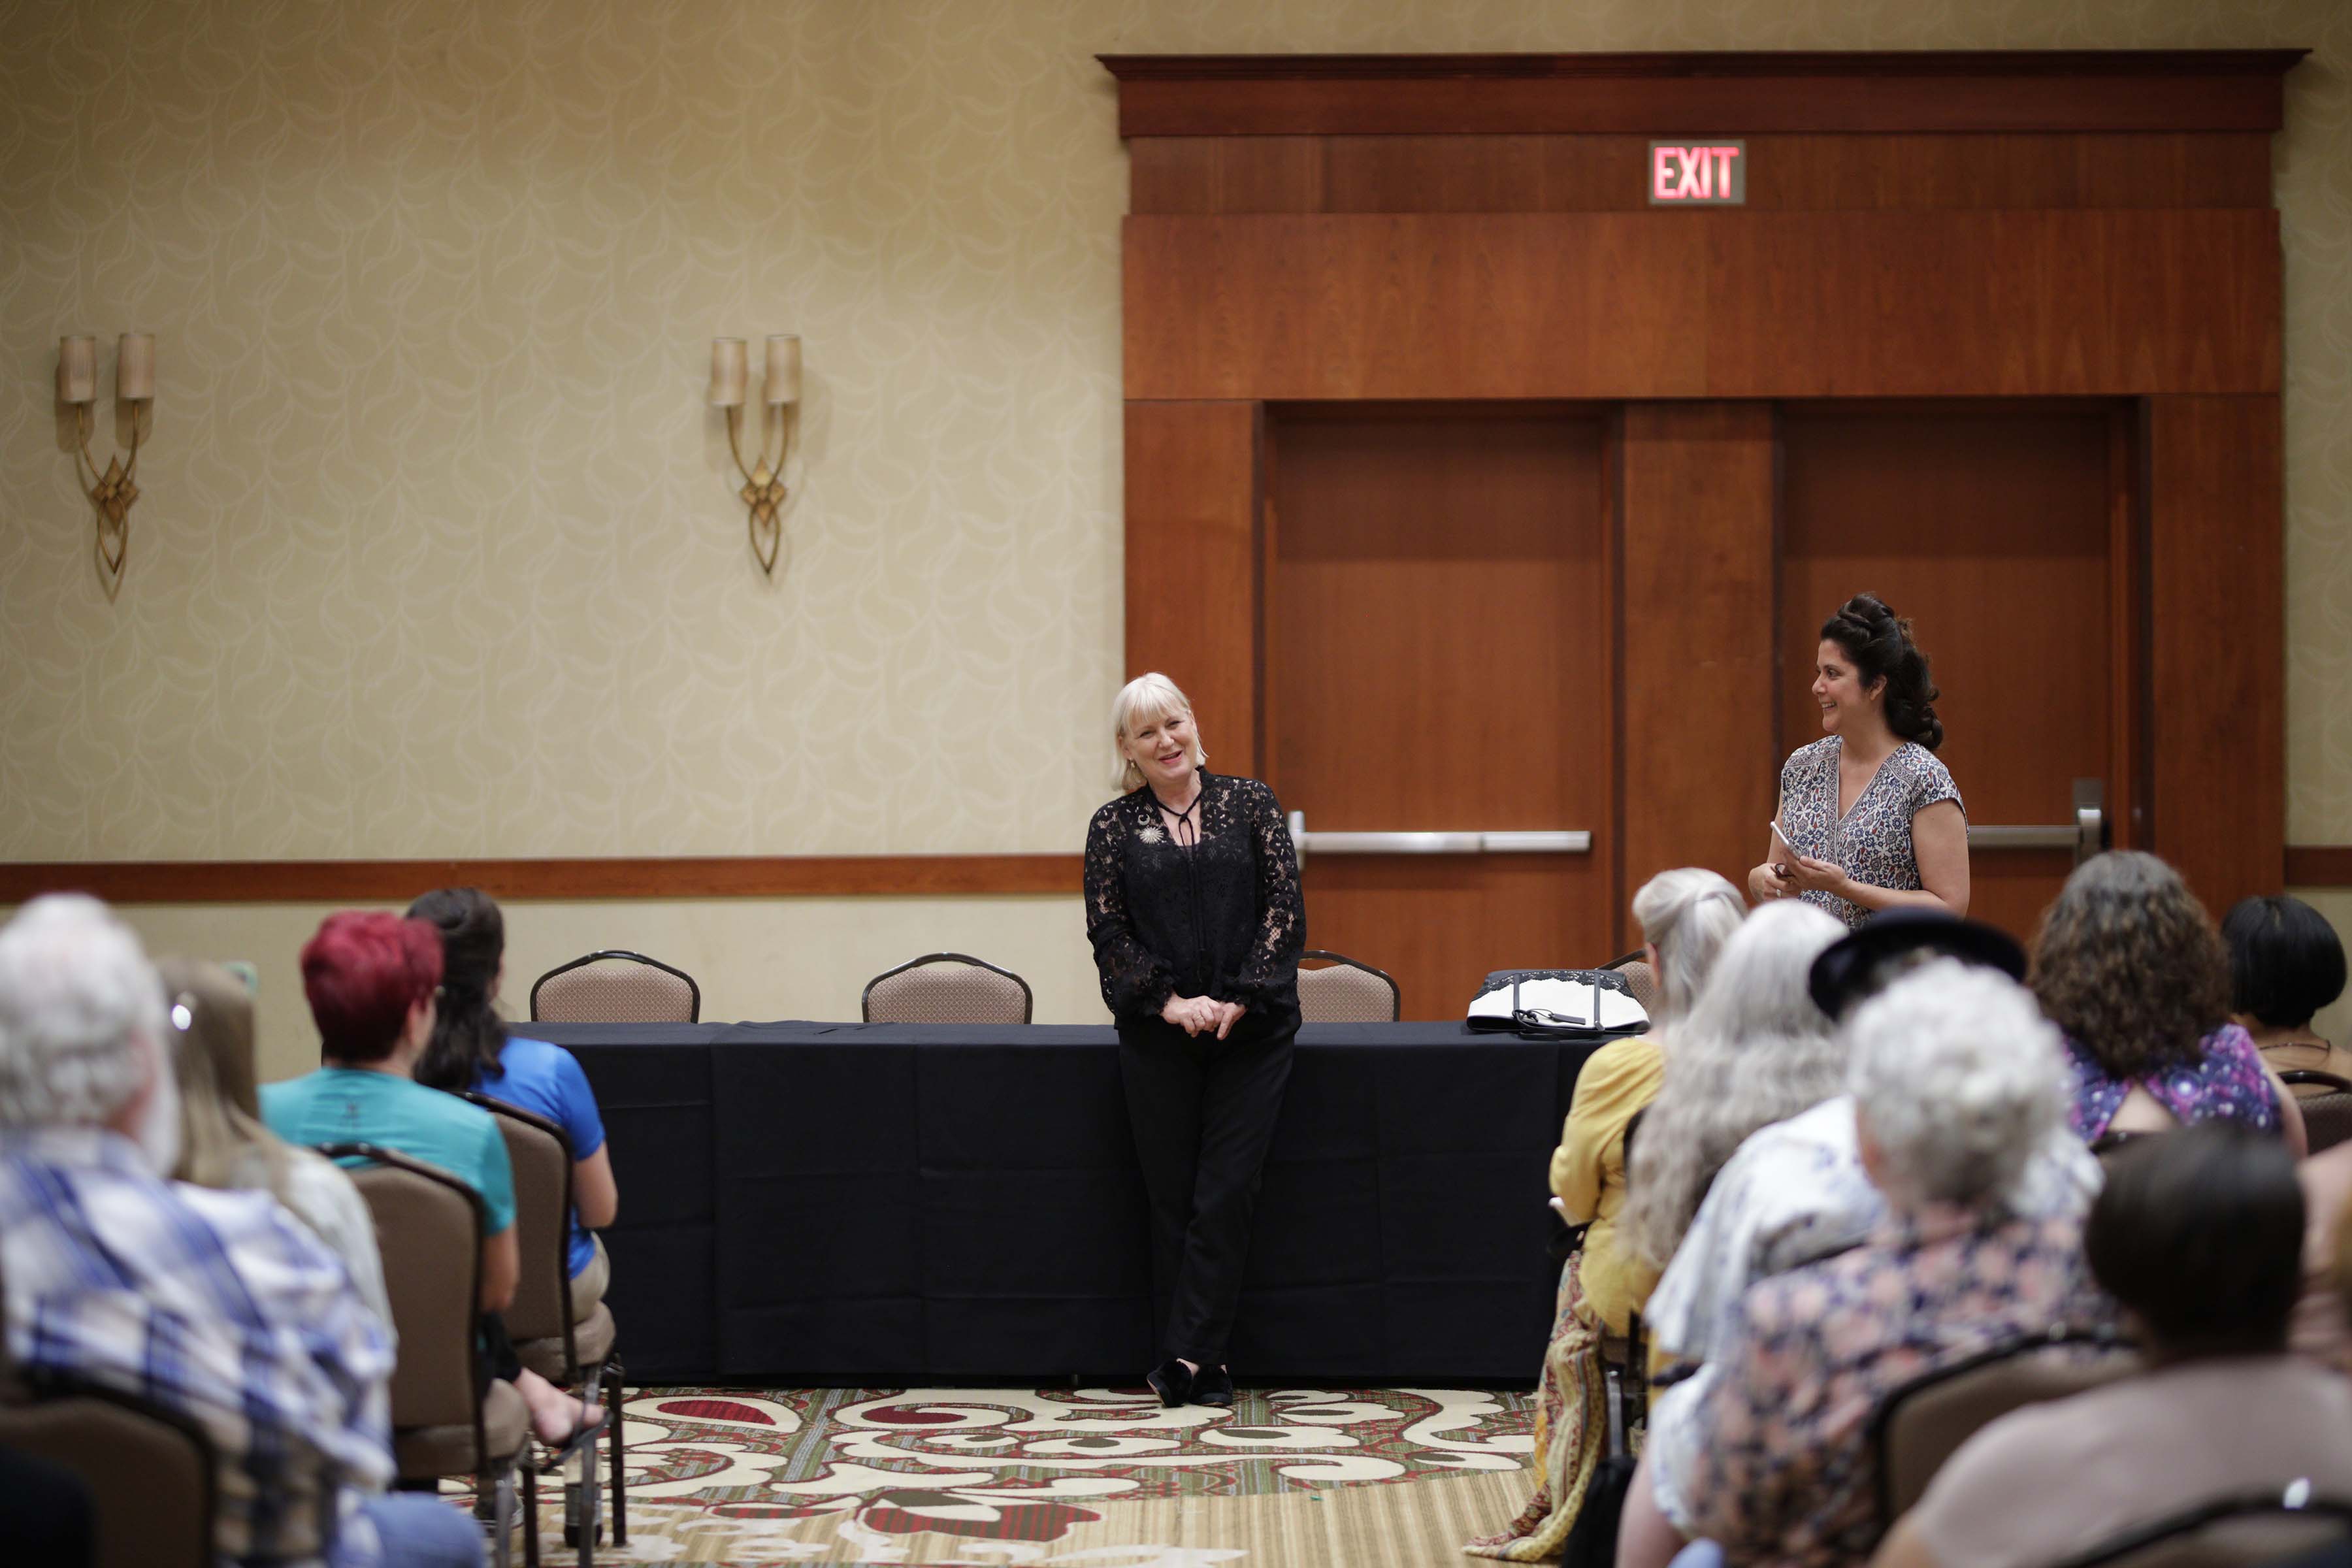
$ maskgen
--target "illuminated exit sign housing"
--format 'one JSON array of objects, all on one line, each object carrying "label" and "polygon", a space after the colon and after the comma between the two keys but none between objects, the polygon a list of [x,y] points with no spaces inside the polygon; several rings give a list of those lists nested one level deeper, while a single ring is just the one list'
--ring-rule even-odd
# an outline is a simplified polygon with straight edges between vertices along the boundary
[{"label": "illuminated exit sign housing", "polygon": [[1744,139],[1650,141],[1647,166],[1648,200],[1651,205],[1745,205],[1747,151]]}]

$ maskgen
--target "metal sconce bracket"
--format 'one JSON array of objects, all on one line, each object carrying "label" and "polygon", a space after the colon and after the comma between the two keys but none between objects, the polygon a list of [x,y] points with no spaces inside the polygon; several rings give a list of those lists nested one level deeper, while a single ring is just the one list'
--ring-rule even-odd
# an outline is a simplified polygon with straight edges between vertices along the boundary
[{"label": "metal sconce bracket", "polygon": [[[748,357],[745,340],[730,338],[713,339],[709,403],[725,411],[730,452],[745,483],[738,494],[748,509],[747,525],[752,551],[764,574],[772,578],[782,544],[782,513],[789,493],[781,478],[789,454],[801,380],[801,346],[798,337],[777,334],[767,339],[760,419],[760,438],[757,465],[746,464],[741,448],[740,429],[747,395]],[[768,454],[770,411],[773,411],[778,449],[772,460]]]}]

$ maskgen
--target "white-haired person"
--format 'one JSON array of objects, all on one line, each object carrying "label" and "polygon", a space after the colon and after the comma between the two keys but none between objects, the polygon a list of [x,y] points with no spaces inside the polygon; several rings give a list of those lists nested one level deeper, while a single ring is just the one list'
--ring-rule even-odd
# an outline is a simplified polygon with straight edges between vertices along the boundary
[{"label": "white-haired person", "polygon": [[1622,1223],[1631,1244],[1654,1267],[1663,1268],[1673,1257],[1717,1173],[1750,1133],[1836,1095],[1843,1088],[1846,1051],[1808,990],[1811,966],[1846,930],[1835,918],[1809,903],[1790,900],[1758,909],[1728,941],[1665,1062],[1663,1086],[1644,1118],[1634,1148]]},{"label": "white-haired person", "polygon": [[1159,1362],[1147,1378],[1166,1405],[1230,1405],[1234,1388],[1226,1356],[1265,1153],[1286,1086],[1299,1017],[1296,971],[1305,945],[1305,919],[1295,849],[1275,793],[1260,782],[1210,773],[1191,704],[1170,679],[1155,672],[1130,681],[1115,699],[1111,726],[1122,795],[1094,814],[1083,861],[1087,926],[1105,1000],[1118,1024],[1123,1084],[1150,1205]]},{"label": "white-haired person", "polygon": [[[1618,1542],[1619,1568],[1662,1568],[1685,1543],[1692,1526],[1687,1498],[1704,1439],[1695,1415],[1735,1341],[1741,1300],[1755,1282],[1855,1247],[1887,1218],[1886,1200],[1863,1166],[1852,1094],[1843,1093],[1750,1135],[1717,1175],[1652,1295],[1645,1316],[1661,1374],[1650,1408],[1648,1440],[1624,1503]],[[1921,909],[1882,913],[1815,959],[1807,984],[1819,1010],[1841,1022],[1837,1043],[1842,1060],[1851,1058],[1850,1021],[1861,1005],[1913,969],[1938,959],[1977,965],[2017,982],[2026,973],[2026,955],[2016,942],[1994,927]],[[2063,1123],[2050,1130],[2008,1195],[2020,1214],[2080,1219],[2100,1186],[2098,1163]]]},{"label": "white-haired person", "polygon": [[1865,1563],[1882,1535],[1869,1425],[1887,1396],[1909,1383],[2004,1342],[2063,1326],[2110,1327],[2116,1310],[2090,1278],[2078,1217],[2021,1215],[2009,1200],[2014,1184],[2067,1110],[2070,1085],[2057,1032],[2018,983],[1983,969],[1937,959],[1862,1005],[1850,1025],[1853,1110],[1862,1163],[1887,1203],[1885,1219],[1859,1247],[1756,1283],[1742,1300],[1730,1351],[1702,1400],[1696,1423],[1705,1436],[1687,1496],[1694,1542],[1675,1559],[1685,1568],[1725,1563],[1832,1568]]},{"label": "white-haired person", "polygon": [[482,1542],[470,1520],[430,1496],[383,1492],[392,1474],[387,1385],[394,1360],[384,1331],[334,1255],[267,1192],[213,1190],[171,1182],[182,1130],[163,991],[135,937],[93,899],[56,894],[32,900],[0,932],[0,1261],[9,1350],[28,1380],[71,1379],[130,1392],[185,1415],[207,1432],[216,1458],[215,1551],[223,1563],[294,1565],[479,1563]]},{"label": "white-haired person", "polygon": [[1618,1221],[1626,1193],[1625,1152],[1628,1129],[1657,1096],[1664,1076],[1668,1037],[1676,1021],[1689,1014],[1721,951],[1746,915],[1746,904],[1731,883],[1710,870],[1685,868],[1659,873],[1637,891],[1631,909],[1643,933],[1645,958],[1658,977],[1659,1000],[1645,1035],[1604,1045],[1581,1065],[1549,1173],[1554,1205],[1570,1224],[1586,1226],[1580,1246],[1567,1260],[1560,1274],[1552,1331],[1538,1379],[1533,1462],[1537,1486],[1527,1505],[1504,1531],[1471,1541],[1467,1552],[1509,1561],[1539,1561],[1558,1557],[1578,1514],[1601,1451],[1600,1422],[1604,1405],[1599,1353],[1604,1332],[1623,1335],[1656,1280],[1655,1266],[1624,1244]]}]

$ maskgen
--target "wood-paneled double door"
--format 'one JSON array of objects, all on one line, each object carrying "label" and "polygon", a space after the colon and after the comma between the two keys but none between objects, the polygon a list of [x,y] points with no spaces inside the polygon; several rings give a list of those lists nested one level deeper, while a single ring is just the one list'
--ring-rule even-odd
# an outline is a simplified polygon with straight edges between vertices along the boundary
[{"label": "wood-paneled double door", "polygon": [[[1303,833],[1311,942],[1390,971],[1410,1017],[1457,1017],[1488,970],[1598,964],[1639,943],[1626,904],[1643,879],[1670,865],[1706,865],[1739,884],[1763,852],[1782,758],[1821,732],[1809,687],[1821,621],[1851,593],[1874,590],[1912,620],[1942,692],[1943,750],[1972,822],[1973,912],[2025,937],[2074,861],[2063,841],[2092,790],[2116,844],[2135,841],[2147,634],[2136,489],[2144,423],[2129,402],[1255,405],[1256,569],[1250,749]],[[1221,715],[1202,713],[1214,752]]]}]

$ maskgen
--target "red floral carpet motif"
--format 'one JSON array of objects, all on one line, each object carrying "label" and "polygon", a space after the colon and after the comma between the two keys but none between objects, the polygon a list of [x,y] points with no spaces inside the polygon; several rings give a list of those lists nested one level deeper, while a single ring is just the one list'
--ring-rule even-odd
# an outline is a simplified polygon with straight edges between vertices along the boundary
[{"label": "red floral carpet motif", "polygon": [[645,1391],[625,1405],[630,1500],[725,1521],[836,1520],[842,1537],[874,1542],[920,1533],[1045,1543],[1103,1517],[1097,1505],[1169,1496],[1235,1496],[1405,1482],[1481,1470],[1518,1470],[1531,1449],[1531,1405],[1523,1394],[1448,1390],[1246,1390],[1230,1412],[1192,1405],[1167,1410],[1143,1389]]}]

